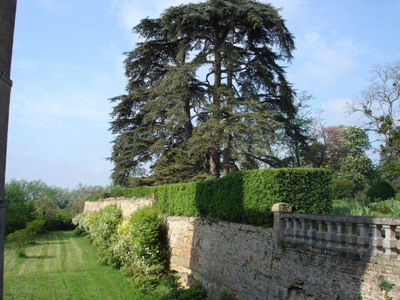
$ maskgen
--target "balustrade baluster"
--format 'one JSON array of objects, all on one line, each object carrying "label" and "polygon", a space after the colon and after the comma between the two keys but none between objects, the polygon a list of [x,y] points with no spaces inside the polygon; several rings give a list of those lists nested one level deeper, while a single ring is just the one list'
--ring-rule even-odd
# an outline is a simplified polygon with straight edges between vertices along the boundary
[{"label": "balustrade baluster", "polygon": [[300,223],[298,219],[293,219],[293,237],[292,241],[295,243],[299,243],[300,241]]},{"label": "balustrade baluster", "polygon": [[307,221],[304,219],[300,219],[301,226],[300,233],[300,238],[302,243],[306,243],[307,233]]},{"label": "balustrade baluster", "polygon": [[395,232],[396,226],[394,225],[384,225],[382,226],[385,231],[385,237],[383,240],[383,246],[385,250],[384,256],[390,258],[396,257],[397,255],[396,251],[397,249],[398,240],[396,239]]},{"label": "balustrade baluster", "polygon": [[286,226],[285,231],[285,238],[284,238],[286,242],[291,242],[292,240],[293,231],[292,226],[292,220],[288,218],[284,218]]},{"label": "balustrade baluster", "polygon": [[308,245],[313,246],[315,246],[317,241],[316,242],[317,227],[317,223],[313,220],[308,220],[307,240]]},{"label": "balustrade baluster", "polygon": [[325,243],[326,227],[326,223],[323,221],[317,221],[318,226],[318,230],[316,235],[317,243],[316,247],[323,247],[327,244]]},{"label": "balustrade baluster", "polygon": [[336,237],[337,247],[341,248],[345,248],[346,246],[346,237],[345,228],[344,224],[340,222],[337,222],[335,223],[336,227],[336,233],[337,231]]},{"label": "balustrade baluster", "polygon": [[382,237],[381,230],[382,226],[380,225],[375,224],[371,224],[369,225],[371,232],[371,236],[370,243],[369,243],[372,255],[376,255],[378,252],[379,251],[378,248],[382,247],[383,238]]},{"label": "balustrade baluster", "polygon": [[326,224],[327,230],[325,237],[325,238],[327,242],[326,246],[329,248],[334,248],[336,243],[336,227],[332,222],[328,222],[327,220]]},{"label": "balustrade baluster", "polygon": [[359,234],[357,238],[357,242],[359,249],[357,250],[362,251],[367,251],[368,249],[369,243],[368,228],[366,224],[358,224],[358,228]]},{"label": "balustrade baluster", "polygon": [[346,240],[347,248],[348,248],[353,251],[356,251],[357,249],[357,225],[352,223],[345,223],[346,227]]}]

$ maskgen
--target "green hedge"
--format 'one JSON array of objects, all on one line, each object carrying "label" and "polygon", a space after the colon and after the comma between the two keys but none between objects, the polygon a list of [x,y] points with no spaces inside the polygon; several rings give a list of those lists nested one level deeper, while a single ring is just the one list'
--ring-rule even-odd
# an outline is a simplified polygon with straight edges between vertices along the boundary
[{"label": "green hedge", "polygon": [[285,202],[293,206],[294,210],[298,212],[323,213],[328,214],[332,212],[331,189],[331,172],[324,169],[300,168],[284,168],[282,169],[267,169],[236,172],[219,179],[199,182],[166,185],[154,187],[141,187],[125,189],[115,188],[111,190],[111,196],[140,197],[145,197],[155,193],[157,201],[157,205],[161,211],[169,215],[186,216],[208,216],[234,222],[267,226],[272,226],[272,216],[271,209],[274,203]]},{"label": "green hedge", "polygon": [[199,182],[196,189],[196,201],[197,208],[201,215],[207,215],[229,221],[250,224],[265,226],[272,226],[272,214],[271,209],[274,203],[284,202],[293,206],[294,210],[298,212],[321,213],[329,214],[332,209],[332,204],[330,192],[330,185],[331,175],[329,171],[320,169],[297,169],[291,168],[289,169],[272,169],[245,171],[234,173],[220,179],[211,181]]}]

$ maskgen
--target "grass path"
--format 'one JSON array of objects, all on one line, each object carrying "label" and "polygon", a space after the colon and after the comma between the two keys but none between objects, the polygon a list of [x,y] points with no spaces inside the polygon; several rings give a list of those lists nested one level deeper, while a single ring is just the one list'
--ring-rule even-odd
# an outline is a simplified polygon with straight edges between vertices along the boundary
[{"label": "grass path", "polygon": [[27,258],[18,258],[10,244],[6,244],[5,252],[4,295],[4,300],[15,299],[27,300],[31,299],[44,300],[80,299],[85,300],[94,299],[98,300],[107,299],[117,300],[122,299],[154,300],[154,297],[144,295],[131,286],[119,270],[101,265],[97,262],[97,249],[86,239],[75,235],[69,231],[59,231],[46,234],[37,238],[34,244],[29,245],[26,250]]}]

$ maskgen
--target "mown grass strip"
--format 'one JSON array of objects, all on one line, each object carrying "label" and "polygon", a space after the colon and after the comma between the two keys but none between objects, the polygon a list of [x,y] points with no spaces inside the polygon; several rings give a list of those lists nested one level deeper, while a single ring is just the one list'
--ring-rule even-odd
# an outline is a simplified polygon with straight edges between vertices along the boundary
[{"label": "mown grass strip", "polygon": [[49,233],[37,238],[33,244],[28,245],[26,250],[27,258],[17,257],[16,253],[10,244],[6,244],[5,258],[4,299],[39,299],[43,300],[50,299],[80,299],[84,300],[91,299],[136,299],[151,300],[156,298],[141,293],[129,284],[126,277],[118,270],[100,265],[97,261],[97,250],[87,239],[76,236],[71,232],[63,231]]}]

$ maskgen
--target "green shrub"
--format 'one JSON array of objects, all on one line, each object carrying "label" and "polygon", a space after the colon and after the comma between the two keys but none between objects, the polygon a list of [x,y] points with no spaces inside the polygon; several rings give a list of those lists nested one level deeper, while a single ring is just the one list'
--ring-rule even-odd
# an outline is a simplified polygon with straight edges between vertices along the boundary
[{"label": "green shrub", "polygon": [[41,219],[37,219],[27,223],[26,226],[27,235],[32,238],[40,234],[44,233],[45,229],[45,225],[46,221]]},{"label": "green shrub", "polygon": [[26,229],[21,229],[7,235],[6,239],[13,243],[15,247],[18,256],[23,257],[27,256],[26,255],[25,251],[27,243],[28,243],[29,239]]},{"label": "green shrub", "polygon": [[87,223],[89,230],[90,236],[95,246],[101,251],[109,251],[111,244],[110,240],[122,218],[122,211],[115,205],[109,205],[102,209],[96,213],[91,215],[90,223],[88,223],[89,219],[88,218]]},{"label": "green shrub", "polygon": [[354,197],[357,189],[356,190],[356,185],[354,182],[344,178],[335,178],[331,180],[332,191],[332,195],[334,199],[337,199],[350,198]]},{"label": "green shrub", "polygon": [[159,283],[161,276],[166,273],[168,262],[168,249],[163,241],[164,240],[162,226],[163,220],[160,216],[159,211],[152,207],[148,206],[140,209],[133,213],[129,220],[125,220],[118,226],[115,234],[112,238],[113,245],[112,246],[115,262],[121,266],[124,273],[130,278],[130,282],[144,292],[148,293],[154,290]]},{"label": "green shrub", "polygon": [[90,214],[85,213],[81,213],[72,218],[72,224],[76,227],[74,231],[75,233],[80,234],[88,234],[89,232],[88,222],[87,222],[90,215]]},{"label": "green shrub", "polygon": [[25,251],[27,243],[31,241],[34,237],[44,232],[45,220],[42,220],[38,219],[27,223],[25,229],[18,230],[14,232],[7,235],[6,239],[12,242],[15,246],[18,256],[25,257],[26,255]]},{"label": "green shrub", "polygon": [[199,284],[192,284],[188,289],[180,288],[172,290],[171,292],[161,297],[161,300],[206,300],[207,298],[207,293],[205,289]]},{"label": "green shrub", "polygon": [[390,198],[394,198],[396,193],[396,192],[392,186],[386,181],[379,180],[379,181],[374,182],[367,192],[367,196],[371,201],[386,200]]}]

